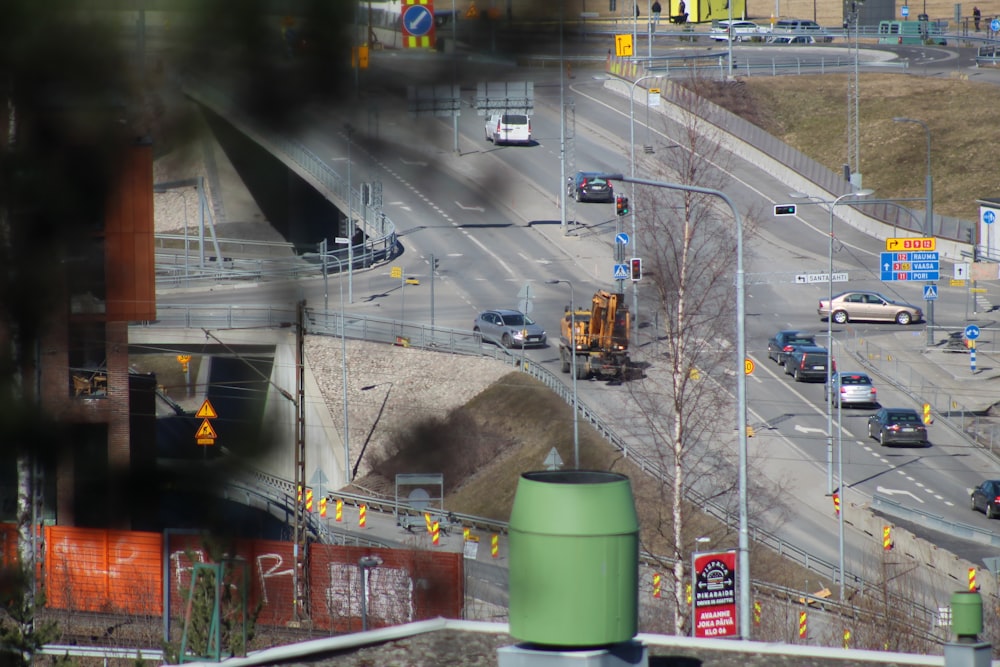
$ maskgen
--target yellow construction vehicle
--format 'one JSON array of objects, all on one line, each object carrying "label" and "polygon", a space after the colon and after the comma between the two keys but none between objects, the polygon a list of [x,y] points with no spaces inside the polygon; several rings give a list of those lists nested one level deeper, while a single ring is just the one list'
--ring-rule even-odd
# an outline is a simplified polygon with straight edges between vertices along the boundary
[{"label": "yellow construction vehicle", "polygon": [[[576,371],[578,380],[593,377],[610,380],[623,380],[627,378],[630,361],[628,350],[630,331],[630,316],[622,293],[611,293],[602,290],[593,295],[589,309],[577,308],[574,314],[567,306],[561,322],[560,349],[561,372],[570,373],[573,367],[573,355],[576,354]],[[577,330],[572,332],[574,322]]]}]

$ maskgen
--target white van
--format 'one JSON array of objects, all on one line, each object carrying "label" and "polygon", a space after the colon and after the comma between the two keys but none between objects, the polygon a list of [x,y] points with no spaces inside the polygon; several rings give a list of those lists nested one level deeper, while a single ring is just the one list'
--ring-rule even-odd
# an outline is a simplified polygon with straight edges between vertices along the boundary
[{"label": "white van", "polygon": [[493,113],[487,117],[485,128],[485,137],[487,141],[492,141],[495,145],[506,144],[532,144],[531,134],[530,119],[526,114],[514,113]]}]

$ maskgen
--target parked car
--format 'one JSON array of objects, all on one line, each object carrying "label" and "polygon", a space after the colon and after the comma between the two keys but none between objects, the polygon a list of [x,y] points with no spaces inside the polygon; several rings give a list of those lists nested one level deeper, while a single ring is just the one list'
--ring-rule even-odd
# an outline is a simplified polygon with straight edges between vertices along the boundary
[{"label": "parked car", "polygon": [[866,373],[852,372],[832,372],[829,385],[824,388],[824,399],[830,401],[838,407],[848,405],[857,405],[878,406],[877,391],[870,377]]},{"label": "parked car", "polygon": [[814,41],[819,42],[831,42],[833,39],[833,35],[827,32],[823,27],[813,20],[793,19],[782,19],[775,22],[771,30],[772,33],[789,33],[795,35],[809,35],[814,37]]},{"label": "parked car", "polygon": [[996,518],[1000,517],[1000,480],[988,480],[983,482],[971,492],[971,509],[974,511],[983,511],[988,519]]},{"label": "parked car", "polygon": [[527,115],[515,113],[493,113],[487,117],[485,125],[486,140],[492,142],[496,145],[505,144],[532,144],[530,119]]},{"label": "parked car", "polygon": [[768,358],[776,361],[779,365],[783,365],[788,354],[794,349],[799,346],[806,345],[813,346],[816,344],[814,335],[812,334],[795,330],[780,330],[768,340]]},{"label": "parked car", "polygon": [[792,375],[796,382],[808,380],[820,380],[825,382],[827,375],[827,365],[830,361],[827,349],[816,345],[803,345],[797,347],[788,353],[784,364],[785,374]]},{"label": "parked car", "polygon": [[807,44],[816,44],[816,39],[811,35],[770,35],[766,41],[770,44],[778,45]]},{"label": "parked car", "polygon": [[734,20],[730,31],[729,20],[722,20],[714,22],[709,32],[709,37],[717,41],[728,41],[731,33],[734,42],[761,40],[768,30],[751,21],[741,20]]},{"label": "parked car", "polygon": [[612,183],[598,176],[596,172],[578,172],[568,181],[568,194],[576,200],[581,202],[592,201],[611,203],[615,201],[615,197]]},{"label": "parked car", "polygon": [[[833,296],[832,318],[835,323],[843,324],[851,320],[890,321],[904,326],[921,321],[923,317],[922,309],[911,304],[895,301],[876,292],[858,291],[850,291]],[[820,299],[817,311],[821,319],[825,320],[830,311],[828,299]]]},{"label": "parked car", "polygon": [[916,410],[908,408],[882,408],[868,418],[868,434],[870,438],[877,439],[882,446],[894,444],[912,444],[922,446],[929,446],[927,430]]},{"label": "parked car", "polygon": [[482,312],[478,315],[474,322],[473,331],[481,335],[482,339],[490,341],[508,348],[545,346],[547,340],[546,333],[541,326],[524,313],[516,310],[497,309]]}]

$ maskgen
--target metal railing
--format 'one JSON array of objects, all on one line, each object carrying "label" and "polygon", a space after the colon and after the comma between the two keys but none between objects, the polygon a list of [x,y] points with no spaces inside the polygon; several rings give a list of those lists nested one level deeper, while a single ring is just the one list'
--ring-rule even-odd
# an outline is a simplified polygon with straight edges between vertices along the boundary
[{"label": "metal railing", "polygon": [[[308,333],[414,347],[428,350],[504,360],[543,383],[569,404],[573,404],[572,390],[553,373],[533,362],[522,363],[521,357],[495,345],[482,345],[481,337],[470,331],[446,328],[382,318],[307,309]],[[189,326],[214,328],[227,327],[267,326],[278,327],[294,320],[295,308],[277,308],[270,306],[227,306],[191,305],[162,307],[158,315],[160,324],[187,323],[173,326]],[[579,416],[643,472],[666,484],[670,484],[672,478],[659,462],[644,455],[622,438],[611,425],[585,403],[578,400]],[[751,526],[751,540],[830,580],[834,580],[839,572],[839,566],[817,557],[764,529]],[[689,489],[687,499],[732,530],[738,528],[738,517],[726,506],[704,496],[693,489]],[[284,490],[291,498],[293,491],[291,482],[262,473],[254,473],[259,482]],[[899,605],[913,606],[911,616],[923,615],[929,623],[937,612],[899,596],[895,601]],[[862,588],[866,586],[864,577],[846,570],[843,577]],[[469,520],[475,519],[490,522],[470,515]]]}]

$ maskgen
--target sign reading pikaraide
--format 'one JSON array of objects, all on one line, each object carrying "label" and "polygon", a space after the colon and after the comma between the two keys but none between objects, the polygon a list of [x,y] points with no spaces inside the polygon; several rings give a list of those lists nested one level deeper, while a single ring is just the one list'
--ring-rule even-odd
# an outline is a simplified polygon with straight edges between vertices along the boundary
[{"label": "sign reading pikaraide", "polygon": [[694,554],[692,570],[694,579],[692,598],[692,625],[695,637],[716,638],[739,637],[736,592],[736,550],[727,552]]}]

